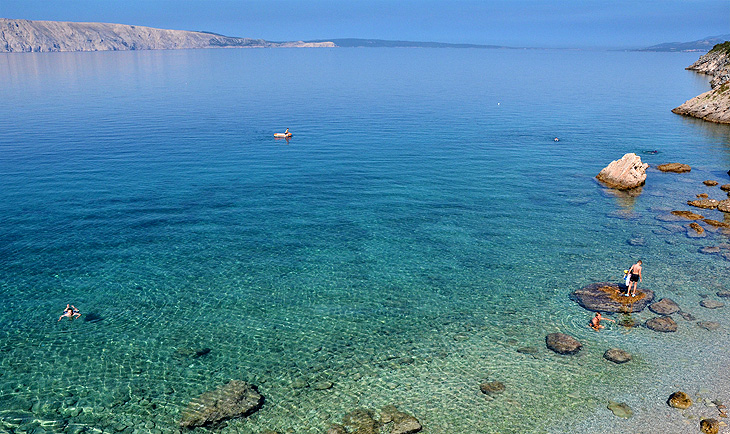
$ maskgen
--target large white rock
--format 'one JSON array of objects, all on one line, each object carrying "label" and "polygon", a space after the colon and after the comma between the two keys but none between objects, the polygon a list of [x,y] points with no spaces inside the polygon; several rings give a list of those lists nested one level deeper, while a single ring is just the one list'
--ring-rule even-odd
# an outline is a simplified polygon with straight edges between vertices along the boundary
[{"label": "large white rock", "polygon": [[613,161],[598,174],[596,178],[610,187],[621,190],[626,190],[638,187],[644,185],[646,178],[646,169],[650,166],[642,162],[640,157],[633,153],[627,153],[619,160]]}]

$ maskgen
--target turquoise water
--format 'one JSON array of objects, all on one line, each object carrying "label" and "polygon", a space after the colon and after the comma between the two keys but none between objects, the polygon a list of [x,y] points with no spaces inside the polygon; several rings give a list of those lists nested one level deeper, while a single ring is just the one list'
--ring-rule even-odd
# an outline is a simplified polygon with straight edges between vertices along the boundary
[{"label": "turquoise water", "polygon": [[[701,183],[705,178],[730,183],[730,128],[679,117],[668,110],[708,89],[707,78],[684,70],[697,54],[514,50],[368,49],[306,49],[23,54],[0,56],[0,288],[5,307],[0,316],[0,418],[11,433],[78,432],[176,433],[181,411],[191,399],[234,378],[257,384],[267,403],[254,416],[230,422],[219,431],[321,433],[352,409],[393,404],[419,418],[428,433],[570,432],[587,422],[595,432],[636,432],[677,384],[698,393],[723,375],[711,369],[726,360],[730,342],[725,326],[712,334],[678,318],[681,330],[671,335],[612,326],[598,335],[584,327],[591,315],[567,299],[571,290],[596,281],[615,280],[639,256],[645,262],[645,285],[703,320],[723,321],[723,311],[699,308],[700,297],[728,288],[730,261],[697,250],[728,242],[728,233],[710,230],[704,239],[688,239],[679,223],[657,220],[703,191],[720,200],[726,194]],[[599,169],[628,152],[636,152],[650,165],[679,161],[694,166],[689,175],[664,174],[652,169],[640,197],[617,196],[594,182]],[[578,337],[586,347],[578,357],[557,357],[544,348],[544,335],[559,330]],[[609,345],[631,350],[636,360],[618,371],[600,358]],[[606,399],[629,401],[637,416],[629,422],[614,417],[605,409]],[[486,379],[504,382],[505,393],[489,401],[478,387]],[[76,321],[56,321],[69,301],[85,315]],[[295,136],[288,142],[271,135],[288,127]],[[687,354],[687,347],[708,348],[701,358]],[[720,211],[706,211],[705,216],[723,221]],[[536,347],[535,355],[515,350]]]}]

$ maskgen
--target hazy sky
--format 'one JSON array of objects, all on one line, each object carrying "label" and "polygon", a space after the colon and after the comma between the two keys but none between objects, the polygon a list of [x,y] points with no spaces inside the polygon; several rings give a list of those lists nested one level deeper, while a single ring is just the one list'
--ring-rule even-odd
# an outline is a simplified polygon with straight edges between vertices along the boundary
[{"label": "hazy sky", "polygon": [[274,41],[343,38],[347,37],[471,43],[522,46],[573,47],[641,47],[664,42],[689,41],[709,36],[730,33],[730,0],[412,0],[0,0],[0,17],[68,21],[107,22],[186,30],[203,30],[234,36],[261,38]]}]

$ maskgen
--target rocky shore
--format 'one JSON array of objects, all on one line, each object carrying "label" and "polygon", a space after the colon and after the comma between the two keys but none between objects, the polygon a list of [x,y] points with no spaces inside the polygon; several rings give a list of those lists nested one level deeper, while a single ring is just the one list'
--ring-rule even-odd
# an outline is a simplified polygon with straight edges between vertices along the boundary
[{"label": "rocky shore", "polygon": [[672,110],[676,114],[690,116],[717,123],[730,123],[730,40],[722,44],[718,44],[709,52],[701,57],[698,61],[686,68],[705,74],[712,75],[711,84],[712,90],[689,100],[680,106]]},{"label": "rocky shore", "polygon": [[226,48],[317,47],[334,47],[335,43],[329,42],[306,43],[301,41],[276,43],[259,39],[230,37],[211,33],[190,31],[158,29],[140,26],[104,23],[85,23],[46,21],[37,21],[0,18],[0,52],[53,52],[98,51],[147,50],[174,49]]}]

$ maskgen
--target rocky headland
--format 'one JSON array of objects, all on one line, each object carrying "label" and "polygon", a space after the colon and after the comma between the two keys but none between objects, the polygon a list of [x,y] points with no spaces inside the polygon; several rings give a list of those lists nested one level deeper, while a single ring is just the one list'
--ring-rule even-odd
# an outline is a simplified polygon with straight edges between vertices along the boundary
[{"label": "rocky headland", "polygon": [[686,68],[701,73],[711,75],[711,90],[687,101],[680,106],[672,110],[675,113],[698,118],[717,123],[730,123],[730,40],[716,45],[710,51],[693,64]]},{"label": "rocky headland", "polygon": [[334,42],[272,42],[261,39],[230,37],[211,33],[191,31],[159,29],[140,26],[104,23],[85,23],[29,20],[0,18],[0,52],[51,52],[96,51],[145,50],[176,49],[224,48],[317,47],[335,47]]}]

